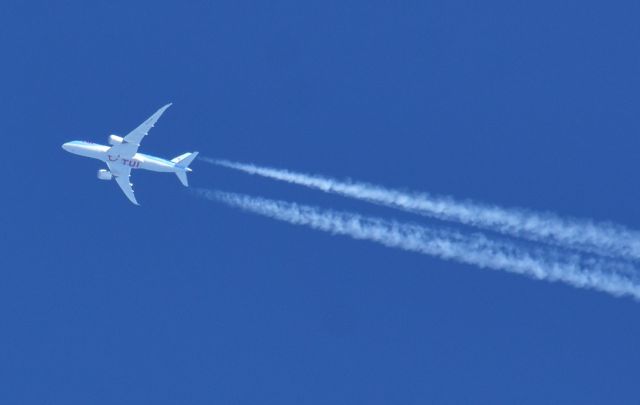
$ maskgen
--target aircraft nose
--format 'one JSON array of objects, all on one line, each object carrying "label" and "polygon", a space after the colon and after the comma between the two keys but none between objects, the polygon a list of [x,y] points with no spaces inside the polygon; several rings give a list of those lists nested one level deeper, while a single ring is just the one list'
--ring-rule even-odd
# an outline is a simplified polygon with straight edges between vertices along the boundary
[{"label": "aircraft nose", "polygon": [[70,147],[70,143],[69,142],[62,144],[62,149],[66,150],[64,151],[69,151]]}]

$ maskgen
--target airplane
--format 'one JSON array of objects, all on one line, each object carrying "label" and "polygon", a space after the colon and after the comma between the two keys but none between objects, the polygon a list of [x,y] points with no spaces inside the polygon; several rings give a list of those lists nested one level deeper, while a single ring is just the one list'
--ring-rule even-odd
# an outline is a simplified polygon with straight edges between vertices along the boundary
[{"label": "airplane", "polygon": [[197,156],[198,152],[185,153],[169,161],[161,158],[139,153],[138,149],[142,140],[164,112],[168,108],[173,104],[169,103],[161,108],[145,121],[127,135],[123,137],[111,134],[108,138],[108,142],[111,146],[102,145],[90,142],[80,141],[74,141],[63,144],[62,148],[70,153],[103,161],[107,166],[109,170],[101,169],[96,173],[99,180],[110,180],[114,179],[125,195],[133,204],[138,205],[130,180],[131,169],[138,169],[148,170],[156,172],[166,172],[175,173],[182,184],[188,188],[187,173],[192,171],[189,166]]}]

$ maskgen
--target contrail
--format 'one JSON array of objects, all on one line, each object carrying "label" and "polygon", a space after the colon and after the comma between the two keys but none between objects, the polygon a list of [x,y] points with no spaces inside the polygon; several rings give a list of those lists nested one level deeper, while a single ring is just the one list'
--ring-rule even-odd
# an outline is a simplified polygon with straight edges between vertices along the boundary
[{"label": "contrail", "polygon": [[597,254],[634,260],[640,260],[640,232],[628,229],[619,225],[569,218],[562,218],[552,213],[537,213],[522,209],[509,209],[467,201],[458,201],[450,197],[442,196],[435,196],[425,193],[406,192],[350,180],[342,181],[336,179],[250,164],[207,158],[202,158],[206,162],[248,173],[358,199],[431,217],[442,220],[452,221],[517,237]]},{"label": "contrail", "polygon": [[575,287],[599,290],[618,296],[627,295],[640,300],[640,281],[632,265],[585,257],[577,254],[551,254],[548,249],[530,249],[505,241],[494,241],[478,233],[468,235],[449,230],[402,223],[345,212],[341,212],[287,202],[205,189],[195,189],[195,193],[202,197],[250,212],[294,224],[307,226],[314,229],[358,239],[373,241],[389,247],[393,247],[490,269],[501,270],[551,281],[562,281]]}]

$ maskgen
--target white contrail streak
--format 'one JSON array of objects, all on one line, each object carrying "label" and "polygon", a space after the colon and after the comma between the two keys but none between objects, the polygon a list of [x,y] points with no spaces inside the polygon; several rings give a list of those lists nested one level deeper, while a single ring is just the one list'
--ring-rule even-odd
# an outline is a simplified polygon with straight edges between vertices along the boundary
[{"label": "white contrail streak", "polygon": [[521,209],[509,209],[467,201],[458,201],[450,197],[430,195],[426,193],[405,192],[356,181],[342,181],[330,178],[249,164],[206,158],[202,158],[206,162],[248,173],[320,190],[420,214],[447,221],[453,221],[513,236],[607,256],[636,260],[640,260],[640,233],[615,224],[599,223],[588,220],[564,218],[548,213],[537,213]]},{"label": "white contrail streak", "polygon": [[454,231],[397,222],[291,203],[211,190],[200,189],[194,191],[200,196],[251,212],[293,224],[307,226],[314,229],[359,239],[373,241],[389,247],[393,247],[486,268],[511,272],[551,281],[561,281],[580,288],[588,288],[606,292],[616,296],[628,295],[640,300],[640,282],[632,265],[586,258],[578,254],[565,255],[550,253],[548,249],[530,249],[505,241],[500,242],[491,240],[481,234],[462,234]]}]

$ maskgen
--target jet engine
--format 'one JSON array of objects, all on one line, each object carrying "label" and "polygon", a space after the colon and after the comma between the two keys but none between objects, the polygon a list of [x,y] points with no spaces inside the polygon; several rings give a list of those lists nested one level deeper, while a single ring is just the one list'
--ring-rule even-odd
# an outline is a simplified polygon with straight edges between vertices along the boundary
[{"label": "jet engine", "polygon": [[99,171],[98,169],[97,175],[98,179],[103,180],[112,180],[113,176],[111,172],[107,170],[101,169]]},{"label": "jet engine", "polygon": [[116,135],[110,135],[108,139],[109,144],[113,146],[120,144],[121,144],[125,141],[124,140],[123,138]]}]

